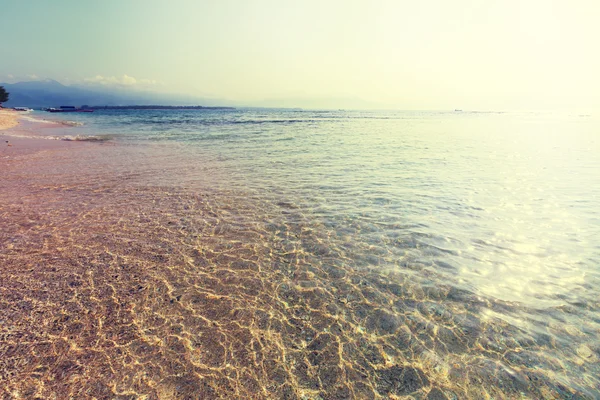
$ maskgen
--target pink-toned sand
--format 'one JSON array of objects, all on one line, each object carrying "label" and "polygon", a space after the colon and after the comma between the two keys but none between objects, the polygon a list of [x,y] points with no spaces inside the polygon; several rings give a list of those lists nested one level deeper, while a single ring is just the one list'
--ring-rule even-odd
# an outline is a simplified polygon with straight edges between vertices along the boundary
[{"label": "pink-toned sand", "polygon": [[0,130],[2,130],[10,128],[16,126],[18,123],[18,113],[15,111],[4,109],[0,109]]},{"label": "pink-toned sand", "polygon": [[62,149],[71,145],[72,143],[58,140],[51,140],[39,138],[19,137],[19,130],[23,122],[19,120],[22,114],[16,111],[7,109],[0,109],[0,163],[4,160],[10,159],[16,156],[20,156],[47,150]]}]

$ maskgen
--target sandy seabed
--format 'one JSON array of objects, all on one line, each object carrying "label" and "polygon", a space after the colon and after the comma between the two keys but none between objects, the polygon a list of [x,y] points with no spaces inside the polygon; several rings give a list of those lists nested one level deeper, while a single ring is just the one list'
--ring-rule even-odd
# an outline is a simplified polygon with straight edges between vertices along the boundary
[{"label": "sandy seabed", "polygon": [[[264,205],[223,191],[156,184],[154,164],[161,164],[159,156],[95,143],[71,143],[38,139],[17,139],[0,157],[3,174],[0,186],[0,392],[5,398],[26,399],[211,399],[218,398],[279,399],[376,399],[399,398],[434,399],[485,398],[586,398],[575,390],[551,378],[561,363],[551,355],[541,359],[538,350],[557,347],[549,338],[544,344],[502,321],[481,317],[483,308],[502,310],[505,304],[493,304],[450,286],[421,286],[411,279],[411,271],[380,271],[365,267],[384,255],[361,251],[329,245],[327,228],[315,225],[290,204]],[[592,361],[593,351],[583,347],[582,365]],[[581,374],[581,385],[595,378]],[[410,269],[422,268],[415,262]],[[507,368],[512,363],[523,367]]]}]

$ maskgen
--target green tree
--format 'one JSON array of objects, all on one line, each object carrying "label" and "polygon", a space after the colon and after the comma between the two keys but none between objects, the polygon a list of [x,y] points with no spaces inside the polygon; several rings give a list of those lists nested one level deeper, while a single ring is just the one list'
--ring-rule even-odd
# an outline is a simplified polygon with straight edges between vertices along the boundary
[{"label": "green tree", "polygon": [[3,86],[0,86],[0,105],[3,103],[8,101],[9,97],[9,93],[7,92],[6,91]]}]

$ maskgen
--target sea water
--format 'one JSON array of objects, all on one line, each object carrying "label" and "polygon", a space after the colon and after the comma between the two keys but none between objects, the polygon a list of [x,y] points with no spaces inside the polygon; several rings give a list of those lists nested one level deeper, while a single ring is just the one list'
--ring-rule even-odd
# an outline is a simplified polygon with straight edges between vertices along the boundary
[{"label": "sea water", "polygon": [[[97,110],[92,114],[32,115],[36,118],[69,119],[71,126],[44,130],[44,137],[98,141],[64,152],[50,153],[14,162],[2,194],[5,230],[4,263],[37,265],[45,259],[64,281],[63,297],[40,300],[30,291],[21,296],[49,311],[47,325],[72,314],[68,301],[80,311],[92,307],[92,316],[82,317],[74,336],[67,321],[52,334],[42,328],[30,342],[51,342],[59,336],[72,351],[65,359],[98,378],[106,393],[177,397],[193,393],[210,397],[301,398],[376,398],[410,395],[416,398],[597,398],[600,394],[600,266],[600,121],[589,115],[530,112],[309,111],[304,110],[241,109],[237,110]],[[93,384],[80,377],[67,391],[71,396]],[[81,354],[103,353],[87,363]]]}]

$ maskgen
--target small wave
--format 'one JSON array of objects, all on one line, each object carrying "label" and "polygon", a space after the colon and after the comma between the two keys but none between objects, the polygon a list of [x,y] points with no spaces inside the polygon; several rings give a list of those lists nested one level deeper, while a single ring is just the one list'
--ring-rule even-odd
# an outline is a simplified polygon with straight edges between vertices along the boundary
[{"label": "small wave", "polygon": [[69,126],[82,126],[85,124],[82,122],[70,121],[66,121],[67,120],[63,121],[55,121],[58,123],[62,125]]},{"label": "small wave", "polygon": [[106,141],[111,140],[111,137],[107,135],[85,136],[79,135],[75,136],[66,136],[58,137],[57,139],[64,141],[81,141],[98,142],[102,142]]},{"label": "small wave", "polygon": [[27,134],[26,131],[14,131],[6,130],[8,131],[3,131],[3,135],[15,138],[35,139],[48,140],[58,140],[62,139],[60,137],[52,136],[43,136],[35,134]]},{"label": "small wave", "polygon": [[36,117],[35,117],[28,115],[22,115],[21,118],[28,121],[37,123],[52,124],[57,124],[67,126],[82,126],[85,124],[82,122],[73,121],[65,120],[57,120],[47,119]]},{"label": "small wave", "polygon": [[27,115],[22,115],[21,118],[22,119],[32,122],[41,123],[45,123],[49,124],[56,123],[56,121],[52,121],[44,119],[34,117]]},{"label": "small wave", "polygon": [[36,139],[47,140],[76,141],[101,142],[112,140],[112,136],[108,135],[101,135],[87,136],[79,135],[73,136],[69,135],[63,136],[45,136],[33,134],[28,134],[19,131],[15,132],[7,131],[3,131],[3,135],[16,138]]},{"label": "small wave", "polygon": [[215,120],[207,119],[203,120],[185,119],[163,119],[159,120],[129,121],[123,122],[123,125],[135,125],[139,124],[150,125],[167,125],[171,126],[180,125],[188,125],[195,124],[205,126],[243,125],[279,124],[313,123],[323,122],[326,119],[315,118],[311,119],[261,119],[239,120],[227,120],[221,119]]},{"label": "small wave", "polygon": [[246,120],[232,121],[231,124],[285,124],[306,123],[313,123],[322,122],[322,119],[271,119],[269,120]]}]

